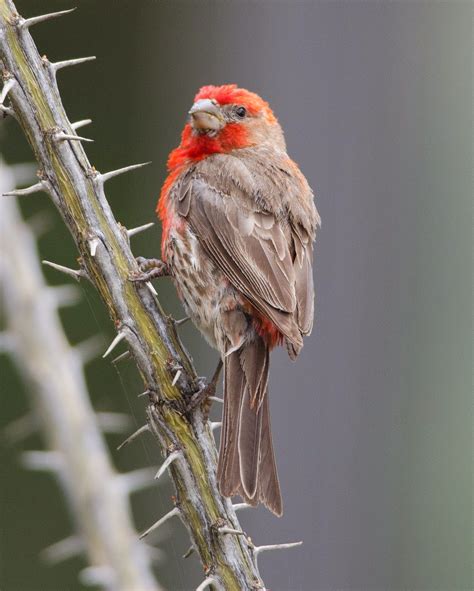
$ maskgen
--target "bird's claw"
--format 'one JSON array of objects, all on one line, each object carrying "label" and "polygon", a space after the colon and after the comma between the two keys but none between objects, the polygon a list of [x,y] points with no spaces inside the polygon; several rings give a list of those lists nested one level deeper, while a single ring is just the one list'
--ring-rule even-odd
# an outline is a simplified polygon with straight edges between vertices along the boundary
[{"label": "bird's claw", "polygon": [[206,420],[209,414],[211,403],[210,397],[214,397],[216,393],[217,384],[223,364],[222,360],[220,360],[214,373],[210,381],[206,383],[205,379],[200,378],[199,382],[200,388],[196,393],[195,392],[189,400],[186,406],[186,410],[188,413],[193,411],[197,407],[201,405],[204,407],[204,412],[206,416]]},{"label": "bird's claw", "polygon": [[140,270],[132,273],[129,277],[130,282],[143,283],[159,277],[169,276],[171,274],[168,264],[158,259],[147,259],[143,257],[137,257],[136,261]]},{"label": "bird's claw", "polygon": [[216,390],[216,384],[211,381],[211,382],[203,386],[195,393],[192,396],[189,400],[186,406],[186,412],[190,413],[199,406],[204,405],[206,415],[209,415],[210,405],[209,397],[215,396]]}]

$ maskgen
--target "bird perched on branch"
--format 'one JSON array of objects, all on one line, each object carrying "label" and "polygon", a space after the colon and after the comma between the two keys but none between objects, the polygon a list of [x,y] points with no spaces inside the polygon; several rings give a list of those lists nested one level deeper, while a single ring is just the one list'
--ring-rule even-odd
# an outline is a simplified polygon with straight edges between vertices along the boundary
[{"label": "bird perched on branch", "polygon": [[152,270],[148,264],[141,266],[143,279],[170,273],[188,313],[210,344],[219,351],[224,367],[224,410],[218,468],[218,480],[221,493],[227,496],[238,494],[251,506],[261,502],[277,515],[282,515],[282,502],[271,436],[268,395],[269,353],[275,346],[284,344],[291,358],[296,358],[303,345],[303,336],[312,332],[314,301],[312,269],[312,246],[320,219],[314,204],[312,191],[297,165],[288,157],[282,130],[268,103],[255,94],[233,85],[205,86],[197,93],[178,147],[170,153],[168,164],[169,174],[162,189],[157,211],[162,223],[162,258]]}]

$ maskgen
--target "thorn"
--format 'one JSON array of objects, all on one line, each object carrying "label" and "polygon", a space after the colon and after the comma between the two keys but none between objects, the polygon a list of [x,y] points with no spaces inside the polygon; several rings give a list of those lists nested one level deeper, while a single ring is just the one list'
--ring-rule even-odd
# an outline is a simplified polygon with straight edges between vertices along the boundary
[{"label": "thorn", "polygon": [[129,237],[131,237],[137,234],[147,230],[155,225],[154,222],[150,222],[141,226],[126,230]]},{"label": "thorn", "polygon": [[3,429],[3,435],[12,444],[20,442],[36,432],[37,428],[35,417],[33,413],[29,413],[19,418],[14,420]]},{"label": "thorn", "polygon": [[46,181],[41,181],[31,186],[23,189],[14,190],[4,193],[3,192],[3,196],[24,196],[32,194],[43,191],[48,193],[48,187]]},{"label": "thorn", "polygon": [[252,506],[246,503],[237,503],[232,505],[233,509],[237,512],[237,511],[242,510],[253,508]]},{"label": "thorn", "polygon": [[180,369],[178,369],[172,381],[172,386],[175,386],[182,372]]},{"label": "thorn", "polygon": [[204,591],[204,590],[212,585],[216,584],[217,582],[215,578],[211,576],[212,577],[207,577],[196,589],[196,591]]},{"label": "thorn", "polygon": [[0,112],[2,112],[5,117],[8,116],[9,116],[17,120],[18,120],[18,118],[15,112],[11,107],[7,107],[4,105],[0,103]]},{"label": "thorn", "polygon": [[157,529],[163,524],[170,519],[175,516],[178,516],[180,512],[178,508],[176,507],[173,509],[160,519],[151,526],[141,534],[140,533],[139,539],[142,539],[148,535],[148,534]]},{"label": "thorn", "polygon": [[90,238],[89,243],[90,253],[92,257],[95,257],[97,249],[98,244],[99,246],[100,240],[98,237],[96,237],[91,239]]},{"label": "thorn", "polygon": [[46,265],[68,275],[68,276],[72,277],[77,281],[86,276],[85,272],[82,270],[76,270],[54,263],[46,260],[42,260],[42,264]]},{"label": "thorn", "polygon": [[4,82],[1,93],[0,94],[0,105],[3,105],[4,101],[6,98],[8,94],[15,85],[17,81],[13,78],[9,78]]},{"label": "thorn", "polygon": [[151,282],[146,282],[146,285],[149,290],[154,296],[158,296],[158,294],[156,290],[152,284]]},{"label": "thorn", "polygon": [[212,432],[222,427],[222,422],[220,421],[212,422],[214,421],[209,421],[209,424]]},{"label": "thorn", "polygon": [[58,70],[71,66],[80,65],[80,64],[95,60],[97,56],[89,56],[87,57],[79,58],[61,61],[50,63],[50,66],[55,75]]},{"label": "thorn", "polygon": [[229,534],[240,535],[245,535],[245,532],[232,528],[225,526],[217,528],[219,529],[216,530],[221,534],[225,535]]},{"label": "thorn", "polygon": [[287,549],[303,545],[303,541],[298,542],[281,544],[269,545],[254,547],[253,550],[256,567],[257,565],[257,559],[260,553],[273,550],[283,549]]},{"label": "thorn", "polygon": [[125,334],[123,332],[119,331],[115,338],[113,340],[110,345],[102,356],[104,358],[106,358],[121,341],[125,338]]},{"label": "thorn", "polygon": [[77,141],[94,142],[94,140],[89,138],[82,137],[77,135],[68,134],[63,132],[58,132],[53,136],[56,142],[57,141]]},{"label": "thorn", "polygon": [[90,362],[97,358],[101,351],[103,347],[103,339],[101,335],[98,335],[91,337],[76,345],[75,345],[74,349],[80,359],[81,365],[85,365]]},{"label": "thorn", "polygon": [[126,414],[117,412],[97,412],[96,415],[98,425],[103,432],[120,434],[129,431],[132,422],[130,416]]},{"label": "thorn", "polygon": [[80,581],[83,585],[90,586],[96,586],[103,587],[107,589],[116,588],[114,572],[110,567],[102,566],[91,566],[85,568],[80,571],[79,576]]},{"label": "thorn", "polygon": [[49,287],[47,290],[49,295],[51,295],[56,306],[61,307],[73,306],[79,303],[82,294],[78,287],[74,285],[62,285],[64,286]]},{"label": "thorn", "polygon": [[164,473],[171,464],[174,461],[182,457],[182,452],[178,450],[176,450],[169,455],[164,462],[154,477],[155,480],[158,480]]},{"label": "thorn", "polygon": [[183,318],[178,320],[174,320],[175,327],[176,326],[180,326],[184,324],[188,321],[190,320],[190,316],[187,316]]},{"label": "thorn", "polygon": [[208,400],[222,404],[224,403],[223,399],[219,397],[214,396],[210,396],[209,395]]},{"label": "thorn", "polygon": [[143,397],[148,395],[153,391],[149,389],[148,389],[147,390],[137,395],[138,399],[139,397]]},{"label": "thorn", "polygon": [[44,561],[51,565],[57,564],[75,556],[81,555],[85,548],[85,544],[79,536],[73,535],[51,545],[47,547],[40,552],[40,558]]},{"label": "thorn", "polygon": [[182,556],[183,559],[186,559],[192,555],[195,551],[195,550],[194,546],[191,545],[188,549]]},{"label": "thorn", "polygon": [[63,466],[63,457],[59,452],[47,451],[31,451],[27,452],[23,452],[21,456],[21,461],[25,468],[33,470],[55,472],[59,472]]},{"label": "thorn", "polygon": [[126,439],[116,448],[117,450],[118,451],[129,444],[135,439],[143,433],[150,430],[149,425],[145,424],[133,433]]},{"label": "thorn", "polygon": [[17,26],[21,29],[27,29],[32,26],[39,23],[70,13],[76,10],[75,6],[74,8],[57,12],[42,15],[26,19],[22,19],[19,21]]},{"label": "thorn", "polygon": [[127,494],[131,494],[137,492],[154,485],[153,476],[155,470],[148,468],[142,468],[144,469],[139,469],[123,474],[117,476],[119,484]]},{"label": "thorn", "polygon": [[80,120],[71,124],[71,128],[75,131],[80,128],[90,124],[92,123],[92,120],[90,119],[82,119],[84,120]]},{"label": "thorn", "polygon": [[111,171],[101,174],[100,173],[96,174],[95,179],[101,184],[103,184],[112,178],[118,176],[127,172],[135,170],[150,164],[152,162],[141,163],[132,165]]},{"label": "thorn", "polygon": [[131,357],[131,352],[128,350],[114,358],[111,362],[112,364],[116,364]]}]

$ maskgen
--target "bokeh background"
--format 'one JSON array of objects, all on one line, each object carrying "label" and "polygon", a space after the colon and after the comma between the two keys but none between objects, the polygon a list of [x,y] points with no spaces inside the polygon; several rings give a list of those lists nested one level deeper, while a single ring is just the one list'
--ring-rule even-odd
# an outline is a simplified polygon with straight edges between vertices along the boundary
[{"label": "bokeh background", "polygon": [[[176,145],[195,92],[202,84],[236,82],[269,99],[285,130],[289,153],[300,165],[315,190],[323,224],[316,243],[317,324],[296,365],[281,350],[273,355],[270,391],[275,444],[286,511],[280,520],[261,509],[241,514],[243,526],[258,545],[304,539],[301,549],[262,555],[260,565],[267,586],[274,591],[467,590],[473,589],[472,406],[472,64],[472,2],[399,0],[357,1],[226,1],[78,0],[76,13],[32,30],[40,51],[53,60],[96,54],[98,61],[59,73],[60,90],[71,121],[91,117],[93,125],[81,131],[96,142],[85,147],[92,163],[101,171],[152,159],[152,166],[108,183],[108,195],[117,218],[130,228],[152,220],[168,152]],[[1,445],[0,587],[6,591],[81,590],[76,574],[86,564],[78,558],[49,569],[37,558],[39,550],[71,533],[71,522],[56,482],[47,475],[27,472],[17,463],[21,450],[41,447],[40,438],[30,437],[23,445]],[[135,399],[141,384],[132,364],[117,367],[99,358],[88,365],[87,376],[95,408],[130,413],[138,425],[143,423],[144,401]],[[151,540],[167,554],[156,570],[163,585],[172,590],[194,589],[203,576],[196,558],[181,559],[189,544],[184,528],[175,522]],[[72,344],[100,332],[108,343],[115,333],[94,292],[85,285],[82,303],[61,313]],[[46,195],[21,200],[26,217],[45,210],[55,217],[52,230],[40,240],[41,257],[71,266],[77,253]],[[27,393],[8,356],[1,356],[1,427],[25,413],[29,405]],[[167,510],[172,489],[168,483],[134,496],[136,524],[143,529]],[[112,455],[120,471],[158,464],[157,447],[148,439]],[[13,121],[2,122],[2,152],[9,163],[31,160],[30,150]],[[217,357],[189,325],[181,333],[203,376],[212,370]],[[55,0],[18,0],[17,7],[24,17],[71,7],[71,2]],[[159,247],[159,229],[134,239],[135,254],[157,256]],[[173,289],[165,280],[157,286],[165,308],[179,318],[182,314]],[[45,270],[51,284],[63,280],[53,271]],[[120,441],[110,437],[111,450]]]}]

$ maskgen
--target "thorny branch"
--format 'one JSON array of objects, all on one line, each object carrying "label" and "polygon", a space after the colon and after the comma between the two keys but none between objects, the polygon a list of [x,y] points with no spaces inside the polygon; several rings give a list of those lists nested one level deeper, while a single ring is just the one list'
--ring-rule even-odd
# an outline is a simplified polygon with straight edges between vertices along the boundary
[{"label": "thorny branch", "polygon": [[[147,412],[150,429],[161,444],[165,457],[176,453],[168,469],[176,490],[175,506],[166,516],[178,515],[186,526],[203,565],[206,579],[198,588],[209,586],[227,591],[265,589],[255,561],[256,552],[251,542],[242,531],[231,502],[219,494],[216,478],[217,452],[210,427],[198,408],[191,414],[184,412],[184,402],[199,390],[200,384],[191,362],[179,340],[173,320],[165,316],[154,291],[148,285],[136,285],[128,279],[138,268],[129,246],[129,234],[115,220],[104,193],[104,183],[111,177],[134,168],[129,167],[101,175],[90,165],[81,143],[84,139],[74,134],[79,124],[71,124],[64,111],[56,82],[56,72],[60,68],[81,63],[76,60],[53,63],[41,58],[29,33],[29,27],[46,18],[24,19],[18,15],[12,0],[0,0],[0,56],[4,84],[0,99],[0,110],[18,119],[41,167],[40,181],[24,194],[40,191],[48,192],[71,232],[80,254],[81,267],[78,271],[68,270],[76,279],[86,277],[94,284],[106,306],[118,332],[113,344],[125,341],[136,363],[145,384],[149,399]],[[12,106],[4,104],[8,97]]]},{"label": "thorny branch", "polygon": [[[112,591],[129,591],[133,589],[144,591],[158,591],[150,566],[152,549],[138,540],[131,520],[128,494],[151,483],[150,469],[126,474],[117,474],[112,466],[100,428],[100,420],[109,419],[101,428],[114,427],[112,414],[96,416],[90,403],[83,368],[88,359],[84,357],[85,347],[71,347],[63,331],[58,313],[58,307],[77,302],[76,286],[49,287],[44,281],[38,258],[34,228],[24,221],[15,200],[5,198],[0,201],[0,239],[3,255],[0,265],[2,311],[6,322],[4,335],[9,345],[9,350],[19,369],[30,385],[32,406],[35,412],[10,426],[9,433],[17,437],[29,434],[36,426],[41,429],[49,450],[23,453],[23,463],[31,468],[52,471],[61,483],[75,522],[75,534],[43,550],[41,556],[51,564],[85,552],[90,566],[79,574],[82,580]],[[8,167],[0,157],[0,191],[6,191],[16,184],[17,173],[25,170],[25,166]]]}]

